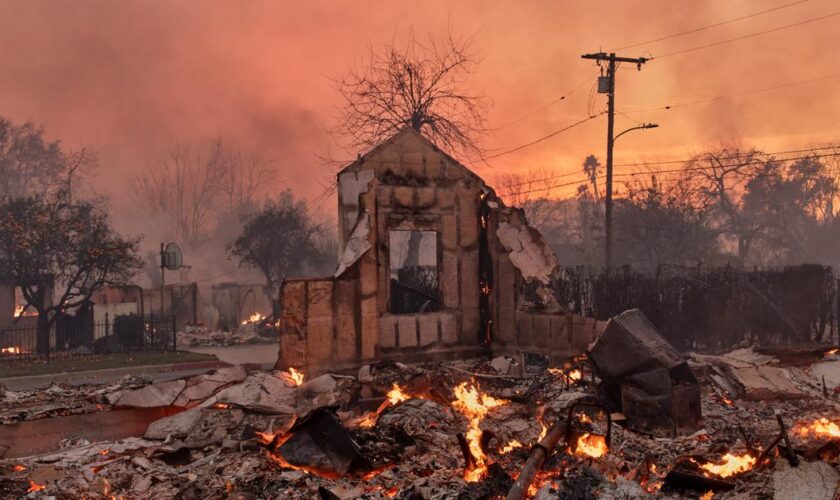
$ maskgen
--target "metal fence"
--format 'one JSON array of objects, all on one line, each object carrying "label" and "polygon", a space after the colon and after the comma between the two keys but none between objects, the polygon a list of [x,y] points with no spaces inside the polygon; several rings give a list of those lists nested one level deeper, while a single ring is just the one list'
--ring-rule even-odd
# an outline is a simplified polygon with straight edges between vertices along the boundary
[{"label": "metal fence", "polygon": [[0,363],[34,359],[44,359],[102,354],[127,353],[134,351],[176,351],[175,317],[162,317],[158,316],[146,317],[131,314],[118,316],[111,318],[106,314],[103,322],[80,321],[68,316],[59,317],[50,327],[39,335],[38,327],[32,324],[22,327],[0,328]]},{"label": "metal fence", "polygon": [[711,268],[684,268],[680,266],[663,267],[654,276],[627,269],[618,269],[606,274],[579,268],[566,269],[556,283],[556,291],[559,302],[579,314],[604,320],[631,308],[640,308],[662,332],[665,337],[680,350],[721,351],[745,340],[763,345],[793,345],[813,342],[834,343],[838,341],[838,282],[831,267],[815,265],[801,265],[791,267],[742,271],[727,267]]}]

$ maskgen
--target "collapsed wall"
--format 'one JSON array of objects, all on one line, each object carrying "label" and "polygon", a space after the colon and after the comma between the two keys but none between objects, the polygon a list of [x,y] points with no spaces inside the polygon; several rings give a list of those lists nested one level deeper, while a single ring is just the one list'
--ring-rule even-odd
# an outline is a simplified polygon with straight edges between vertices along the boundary
[{"label": "collapsed wall", "polygon": [[308,371],[348,368],[378,360],[419,361],[475,355],[483,351],[523,351],[566,357],[581,352],[594,337],[595,323],[567,315],[554,298],[550,285],[559,262],[538,231],[527,225],[523,211],[506,207],[483,180],[408,127],[340,171],[337,177],[339,241],[342,251],[336,273],[330,277],[286,280],[281,289],[282,326],[277,368],[306,366]]}]

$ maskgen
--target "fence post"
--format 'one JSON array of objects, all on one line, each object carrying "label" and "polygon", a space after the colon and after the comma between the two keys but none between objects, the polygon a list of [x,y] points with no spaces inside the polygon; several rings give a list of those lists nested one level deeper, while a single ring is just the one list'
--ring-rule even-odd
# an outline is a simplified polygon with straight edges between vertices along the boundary
[{"label": "fence post", "polygon": [[108,338],[110,335],[109,314],[110,313],[105,313],[105,344],[109,346],[109,354],[110,352],[110,346],[113,340],[113,339]]},{"label": "fence post", "polygon": [[177,351],[176,336],[176,319],[174,314],[172,317],[172,328],[173,344],[172,342],[173,352]]}]

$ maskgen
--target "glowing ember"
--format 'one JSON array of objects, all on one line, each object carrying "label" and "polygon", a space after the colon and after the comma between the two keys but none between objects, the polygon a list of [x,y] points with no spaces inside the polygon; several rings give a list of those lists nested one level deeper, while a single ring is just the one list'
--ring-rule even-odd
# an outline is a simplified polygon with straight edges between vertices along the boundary
[{"label": "glowing ember", "polygon": [[819,436],[826,436],[835,438],[840,437],[840,426],[824,417],[823,417],[809,424],[801,424],[797,426],[796,432],[801,435],[804,436],[811,434]]},{"label": "glowing ember", "polygon": [[25,466],[20,464],[16,464],[13,469],[14,469],[15,472],[18,472],[26,470],[28,468]]},{"label": "glowing ember", "polygon": [[225,409],[229,408],[229,405],[225,403],[216,403],[212,406],[215,408],[220,409]]},{"label": "glowing ember", "polygon": [[279,454],[268,451],[267,454],[269,458],[283,468],[297,470],[328,479],[340,479],[339,475],[331,471],[321,470],[316,468],[301,466],[297,466],[292,464],[287,461]]},{"label": "glowing ember", "polygon": [[722,463],[707,463],[700,466],[705,471],[714,475],[724,478],[749,470],[756,464],[756,458],[747,453],[740,455],[735,455],[731,453],[727,453],[722,458]]},{"label": "glowing ember", "polygon": [[0,353],[5,354],[21,354],[22,352],[21,348],[19,347],[13,346],[11,347],[6,347],[0,348]]},{"label": "glowing ember", "polygon": [[709,491],[708,491],[701,496],[700,495],[699,500],[710,500],[713,498],[714,494],[715,493],[711,490]]},{"label": "glowing ember", "polygon": [[567,372],[563,369],[559,368],[549,368],[548,372],[554,375],[568,383],[572,384],[583,379],[583,375],[581,369],[574,369]]},{"label": "glowing ember", "polygon": [[242,325],[246,325],[250,323],[258,323],[264,320],[265,316],[257,312],[258,313],[251,314],[249,318],[246,320],[242,320]]},{"label": "glowing ember", "polygon": [[500,450],[499,451],[500,454],[506,454],[514,450],[523,446],[520,442],[514,439],[509,442]]},{"label": "glowing ember", "polygon": [[255,431],[255,434],[258,438],[263,444],[268,444],[272,442],[275,436],[275,434],[267,432],[265,432]]},{"label": "glowing ember", "polygon": [[834,348],[824,353],[824,357],[829,357],[834,355],[840,351],[840,349],[836,348]]},{"label": "glowing ember", "polygon": [[36,492],[44,490],[47,486],[36,483],[30,479],[29,480],[29,485],[30,485],[27,491],[27,493]]},{"label": "glowing ember", "polygon": [[608,449],[605,437],[596,434],[585,433],[578,438],[574,453],[580,456],[587,456],[593,458],[598,458],[603,456],[608,453]]},{"label": "glowing ember", "polygon": [[453,407],[469,419],[469,426],[465,436],[471,453],[476,463],[466,469],[463,477],[470,482],[478,481],[487,471],[486,458],[480,444],[480,439],[482,432],[479,425],[491,408],[506,405],[508,401],[494,398],[480,391],[473,382],[465,382],[455,387],[453,391],[457,399],[451,403]]}]

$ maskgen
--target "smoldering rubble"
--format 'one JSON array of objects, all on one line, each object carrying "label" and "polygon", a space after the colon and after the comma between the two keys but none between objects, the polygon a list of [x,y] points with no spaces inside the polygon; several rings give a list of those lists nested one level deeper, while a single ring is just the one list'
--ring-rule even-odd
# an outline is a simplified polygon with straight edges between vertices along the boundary
[{"label": "smoldering rubble", "polygon": [[[0,494],[8,498],[211,498],[366,499],[519,498],[511,490],[530,454],[543,449],[549,454],[523,495],[533,498],[833,498],[840,478],[840,435],[837,394],[840,389],[840,356],[824,349],[763,351],[745,347],[719,356],[697,355],[681,357],[665,370],[676,374],[684,368],[694,373],[699,407],[693,427],[674,424],[673,414],[658,423],[604,396],[604,387],[628,385],[640,391],[648,377],[617,376],[600,369],[598,343],[591,352],[554,367],[537,357],[488,358],[410,365],[388,362],[363,366],[354,376],[328,373],[309,379],[298,370],[264,371],[231,367],[184,379],[154,383],[133,376],[107,386],[56,387],[34,392],[3,391],[0,418],[8,431],[23,424],[60,425],[61,419],[81,414],[107,415],[147,408],[167,409],[169,414],[152,422],[137,436],[91,442],[82,436],[63,439],[47,452],[25,455],[4,449]],[[672,376],[668,398],[686,381]],[[551,435],[560,436],[556,446],[544,447]],[[642,390],[640,397],[658,396]]]}]

